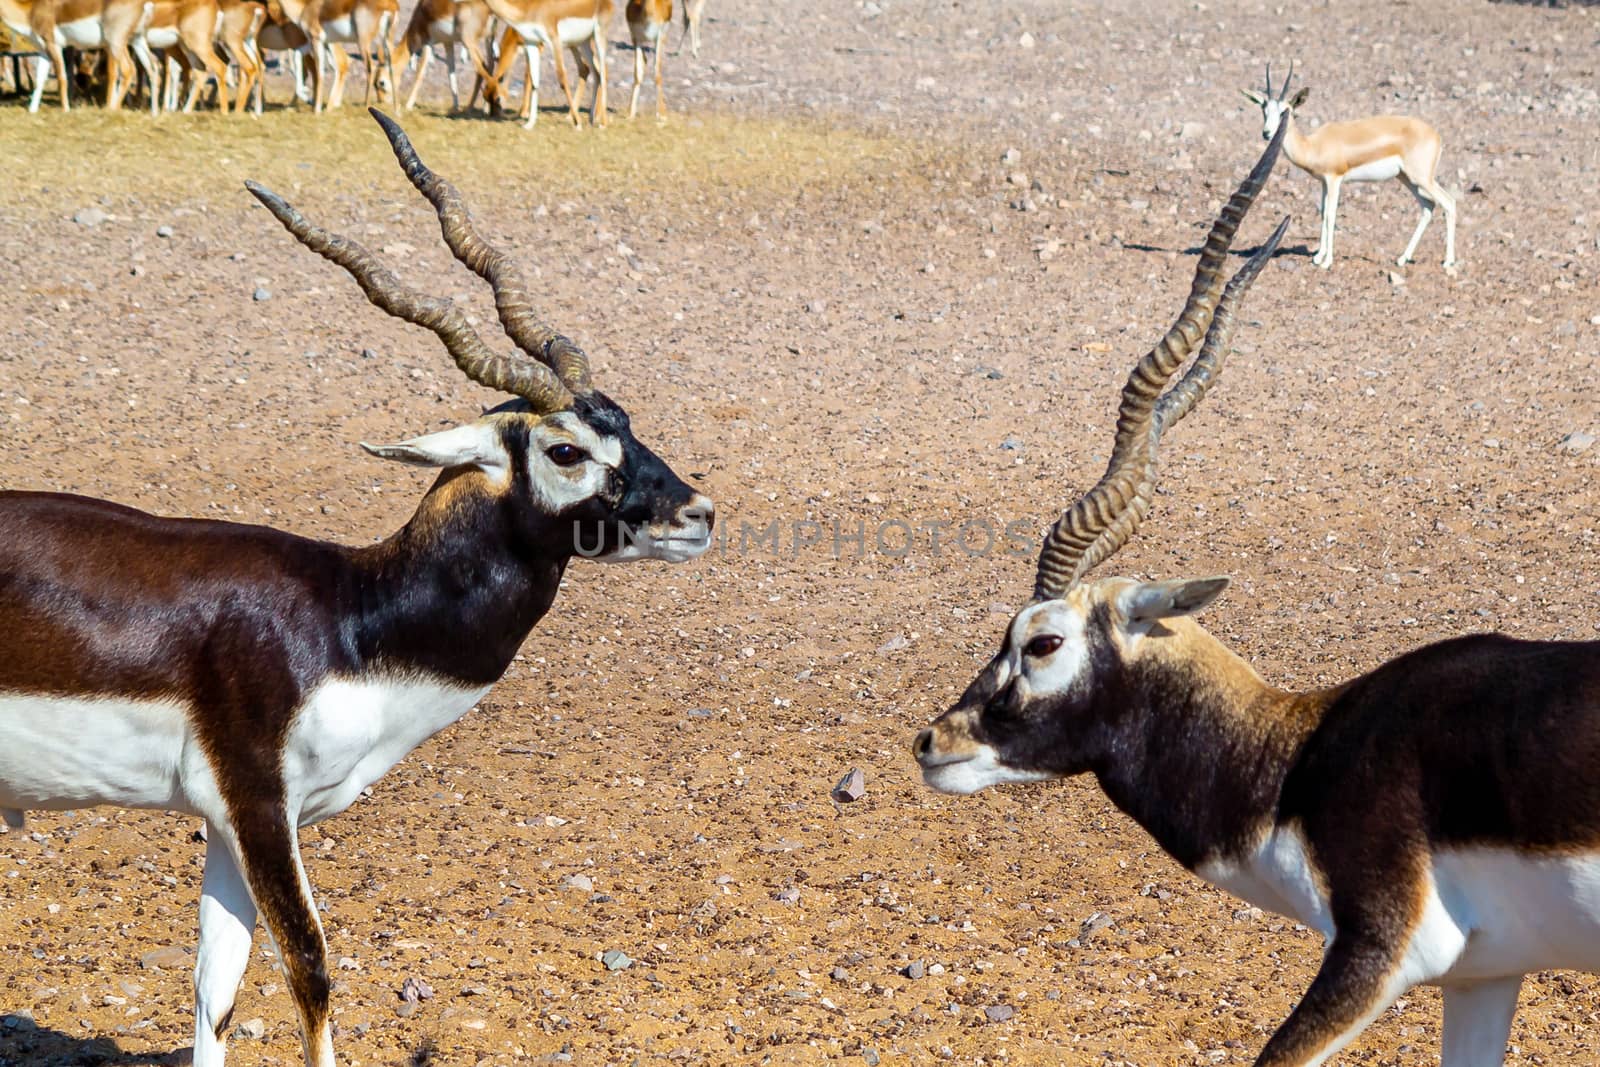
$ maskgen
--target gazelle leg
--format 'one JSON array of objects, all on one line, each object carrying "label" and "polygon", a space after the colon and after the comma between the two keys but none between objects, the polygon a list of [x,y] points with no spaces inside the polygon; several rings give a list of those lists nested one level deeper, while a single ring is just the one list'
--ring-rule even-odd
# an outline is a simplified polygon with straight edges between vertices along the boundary
[{"label": "gazelle leg", "polygon": [[49,45],[49,54],[55,70],[59,86],[61,107],[64,112],[70,112],[69,93],[70,76],[65,63],[62,47],[57,40],[50,40]]},{"label": "gazelle leg", "polygon": [[628,117],[632,120],[636,115],[637,105],[640,94],[644,70],[644,53],[641,45],[636,41],[634,45],[634,61],[633,65],[634,73],[633,85],[631,90]]},{"label": "gazelle leg", "polygon": [[239,984],[248,964],[257,912],[234,853],[235,846],[227,829],[208,822],[207,846],[200,906],[200,937],[194,978],[196,1027],[193,1060],[194,1067],[222,1067],[225,1047],[225,1032],[230,1020]]},{"label": "gazelle leg", "polygon": [[604,26],[597,22],[594,35],[591,62],[597,77],[595,92],[591,105],[591,125],[606,127],[609,121],[607,42]]},{"label": "gazelle leg", "polygon": [[313,95],[314,99],[313,109],[315,114],[322,113],[325,94],[326,80],[326,69],[324,53],[324,44],[321,38],[317,37],[309,41],[314,65],[313,73],[314,77]]},{"label": "gazelle leg", "polygon": [[[528,110],[525,127],[531,129],[536,125],[539,109],[538,94],[540,75],[540,49],[536,44],[524,43],[524,52],[528,66],[525,95],[531,96],[531,106]],[[559,65],[559,46],[557,52]]]},{"label": "gazelle leg", "polygon": [[658,122],[667,118],[667,108],[664,100],[663,83],[663,57],[662,38],[658,37],[653,47],[653,55],[656,92],[656,110]]},{"label": "gazelle leg", "polygon": [[1434,202],[1422,189],[1418,184],[1402,173],[1399,178],[1419,203],[1421,212],[1418,223],[1406,247],[1397,261],[1397,265],[1404,266],[1412,261],[1416,247],[1427,228],[1433,214]]},{"label": "gazelle leg", "polygon": [[1450,194],[1435,179],[1426,186],[1427,194],[1440,206],[1444,209],[1446,226],[1446,253],[1443,265],[1447,268],[1453,268],[1457,262],[1455,252],[1456,204],[1454,197]]},{"label": "gazelle leg", "polygon": [[581,126],[581,121],[578,98],[574,93],[572,84],[568,76],[564,56],[564,48],[558,40],[552,47],[553,60],[558,83],[564,94],[568,104],[570,119],[574,126]]},{"label": "gazelle leg", "polygon": [[1313,263],[1325,269],[1330,268],[1333,260],[1334,234],[1336,223],[1340,181],[1332,177],[1324,178],[1321,211],[1321,232],[1318,251],[1313,258]]},{"label": "gazelle leg", "polygon": [[294,823],[274,818],[273,807],[282,815],[281,806],[263,805],[242,818],[236,815],[238,837],[248,885],[284,967],[300,1019],[307,1067],[334,1067],[329,1006],[330,981],[327,970],[325,943],[301,860]]},{"label": "gazelle leg", "polygon": [[51,61],[49,57],[41,53],[34,57],[33,64],[33,84],[28,109],[29,113],[37,113],[48,77]]},{"label": "gazelle leg", "polygon": [[153,118],[159,113],[161,81],[157,73],[157,67],[147,42],[142,38],[136,38],[132,45],[133,53],[149,84],[150,94],[150,110]]},{"label": "gazelle leg", "polygon": [[1444,1016],[1442,1067],[1502,1067],[1523,975],[1470,984],[1443,988]]},{"label": "gazelle leg", "polygon": [[[421,51],[417,71],[412,88],[406,99],[404,106],[406,110],[413,109],[429,64],[432,53],[432,46],[426,43]],[[453,61],[448,61],[450,65],[450,77],[453,91],[454,87],[454,66]]]}]

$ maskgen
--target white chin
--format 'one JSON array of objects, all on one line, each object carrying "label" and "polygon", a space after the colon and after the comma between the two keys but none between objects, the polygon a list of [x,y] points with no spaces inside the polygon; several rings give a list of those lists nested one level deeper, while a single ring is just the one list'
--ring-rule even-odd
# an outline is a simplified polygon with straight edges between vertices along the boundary
[{"label": "white chin", "polygon": [[671,563],[684,562],[700,556],[709,548],[711,541],[709,535],[698,538],[677,537],[656,539],[631,538],[615,552],[595,557],[599,563],[618,563],[649,559],[662,560]]},{"label": "white chin", "polygon": [[993,785],[1047,780],[1054,776],[1047,773],[1023,770],[1002,765],[998,762],[992,749],[984,747],[976,756],[960,762],[948,763],[923,769],[924,784],[938,792],[957,795],[969,795]]}]

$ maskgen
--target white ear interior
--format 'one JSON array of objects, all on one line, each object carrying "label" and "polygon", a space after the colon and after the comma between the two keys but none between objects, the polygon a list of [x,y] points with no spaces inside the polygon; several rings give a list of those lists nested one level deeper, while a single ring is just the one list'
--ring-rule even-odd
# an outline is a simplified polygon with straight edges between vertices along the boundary
[{"label": "white ear interior", "polygon": [[389,445],[373,445],[362,442],[361,447],[372,455],[417,466],[440,468],[475,465],[491,473],[500,473],[509,469],[509,457],[494,426],[483,421]]},{"label": "white ear interior", "polygon": [[1132,587],[1122,594],[1122,609],[1128,619],[1136,623],[1183,615],[1191,615],[1203,609],[1223,593],[1231,580],[1225,576],[1190,580],[1175,580],[1147,583]]}]

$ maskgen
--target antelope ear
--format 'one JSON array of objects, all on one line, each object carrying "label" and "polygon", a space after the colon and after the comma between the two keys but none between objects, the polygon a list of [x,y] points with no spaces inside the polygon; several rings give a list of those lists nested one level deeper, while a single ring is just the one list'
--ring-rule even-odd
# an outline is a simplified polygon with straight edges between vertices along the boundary
[{"label": "antelope ear", "polygon": [[1288,105],[1291,110],[1297,109],[1303,105],[1309,95],[1309,87],[1301,87],[1291,99]]},{"label": "antelope ear", "polygon": [[1260,93],[1246,89],[1241,89],[1240,92],[1256,106],[1264,106],[1266,102],[1266,98]]},{"label": "antelope ear", "polygon": [[372,455],[416,466],[442,468],[474,465],[493,473],[502,472],[510,467],[510,457],[495,426],[485,421],[470,424],[388,445],[372,445],[362,442],[361,447]]},{"label": "antelope ear", "polygon": [[1174,580],[1139,584],[1122,593],[1120,605],[1124,614],[1131,622],[1138,623],[1176,616],[1195,614],[1220,596],[1231,582],[1226,576],[1190,580]]}]

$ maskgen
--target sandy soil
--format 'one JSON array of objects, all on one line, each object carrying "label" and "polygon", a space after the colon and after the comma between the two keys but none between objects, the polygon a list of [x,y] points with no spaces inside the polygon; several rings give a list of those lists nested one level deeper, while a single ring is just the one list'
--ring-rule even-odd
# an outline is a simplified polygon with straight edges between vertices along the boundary
[{"label": "sandy soil", "polygon": [[[1284,167],[1248,224],[1247,245],[1292,213],[1288,250],[1258,283],[1225,378],[1166,445],[1161,502],[1112,571],[1166,577],[1229,572],[1237,584],[1207,619],[1274,683],[1303,687],[1343,678],[1426,640],[1489,628],[1529,637],[1594,637],[1599,448],[1569,451],[1567,433],[1600,433],[1600,22],[1594,9],[1349,0],[1296,10],[1259,3],[818,1],[799,22],[776,5],[712,0],[701,59],[669,59],[670,126],[620,120],[606,133],[442,116],[443,76],[409,126],[425,158],[461,185],[489,230],[538,270],[543,309],[584,344],[643,438],[716,497],[725,543],[690,566],[573,567],[561,600],[482,707],[404,762],[348,813],[302,834],[337,969],[337,1047],[348,1064],[397,1064],[426,1037],[445,1063],[1247,1063],[1308,982],[1321,948],[1314,935],[1207,888],[1167,859],[1086,780],[945,799],[922,789],[906,746],[964,686],[1031,585],[1031,561],[950,543],[963,522],[1041,524],[1101,471],[1120,377],[1177,312],[1208,217],[1260,148],[1259,115],[1239,95],[1267,61],[1299,60],[1315,121],[1383,109],[1423,114],[1443,131],[1445,181],[1461,188],[1460,274],[1445,276],[1438,221],[1413,266],[1390,276],[1415,214],[1398,184],[1346,190],[1335,269],[1314,270],[1315,182]],[[323,117],[277,108],[259,120],[23,111],[0,107],[0,225],[11,284],[0,315],[0,484],[96,494],[161,513],[224,516],[360,543],[402,524],[427,481],[354,448],[466,421],[495,398],[458,377],[430,337],[385,318],[336,270],[297,248],[239,186],[253,176],[400,261],[407,275],[491,314],[357,108]],[[145,954],[193,945],[201,849],[188,818],[104,810],[39,816],[0,842],[0,1063],[158,1064],[191,1040],[188,963],[144,967]],[[1581,1063],[1600,1048],[1600,986],[1589,976],[1542,975],[1525,985],[1512,1062]],[[294,1011],[262,944],[235,1015],[262,1034],[234,1039],[232,1063],[298,1063]],[[1341,1063],[1436,1063],[1438,997],[1419,991],[1388,1011]],[[866,771],[867,796],[841,807],[828,789],[852,765]],[[435,990],[407,1016],[398,991],[411,977]],[[635,961],[608,972],[609,948]]]}]

